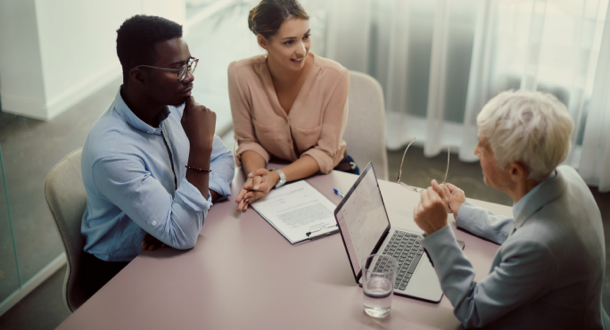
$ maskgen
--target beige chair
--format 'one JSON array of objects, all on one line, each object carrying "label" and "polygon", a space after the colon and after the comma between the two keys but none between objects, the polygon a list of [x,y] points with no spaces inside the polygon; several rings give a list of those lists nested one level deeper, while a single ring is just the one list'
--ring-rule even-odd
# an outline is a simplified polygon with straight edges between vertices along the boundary
[{"label": "beige chair", "polygon": [[388,180],[388,164],[385,143],[385,108],[383,92],[380,83],[372,77],[366,74],[354,71],[350,71],[350,86],[348,98],[349,104],[349,113],[346,128],[343,137],[347,144],[347,153],[354,158],[361,171],[371,161],[373,164],[378,178]]},{"label": "beige chair", "polygon": [[68,268],[63,287],[65,304],[73,312],[89,298],[84,295],[82,288],[84,281],[81,275],[80,266],[85,240],[81,233],[81,220],[86,207],[87,198],[81,175],[81,157],[82,147],[70,153],[57,164],[53,168],[46,177],[44,188],[46,200],[55,221],[63,242],[68,261]]}]

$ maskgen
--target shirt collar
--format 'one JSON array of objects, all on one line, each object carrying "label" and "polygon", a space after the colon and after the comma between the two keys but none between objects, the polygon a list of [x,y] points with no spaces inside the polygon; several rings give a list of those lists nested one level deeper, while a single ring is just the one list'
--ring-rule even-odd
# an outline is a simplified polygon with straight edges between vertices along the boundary
[{"label": "shirt collar", "polygon": [[555,179],[557,175],[557,171],[555,169],[547,179],[541,182],[537,185],[525,195],[517,202],[513,206],[513,215],[515,220],[516,220],[515,224],[515,228],[520,226],[524,219],[523,217],[519,217],[523,209],[526,205],[539,191],[544,186],[550,183],[554,179]]},{"label": "shirt collar", "polygon": [[121,86],[115,98],[114,104],[114,108],[117,113],[124,118],[127,123],[136,129],[149,134],[161,134],[161,123],[168,117],[171,112],[170,106],[165,106],[161,113],[159,114],[160,120],[160,124],[158,128],[153,127],[143,121],[135,115],[127,105],[123,99],[121,95]]}]

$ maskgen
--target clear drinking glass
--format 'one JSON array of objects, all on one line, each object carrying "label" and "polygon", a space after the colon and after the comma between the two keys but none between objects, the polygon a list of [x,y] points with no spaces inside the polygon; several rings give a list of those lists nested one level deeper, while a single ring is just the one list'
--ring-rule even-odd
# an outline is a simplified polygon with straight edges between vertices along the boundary
[{"label": "clear drinking glass", "polygon": [[370,316],[377,318],[381,318],[387,316],[390,312],[394,284],[396,276],[397,262],[394,258],[388,255],[378,254],[374,254],[365,258],[362,262],[362,282],[364,295],[363,298],[364,312]]}]

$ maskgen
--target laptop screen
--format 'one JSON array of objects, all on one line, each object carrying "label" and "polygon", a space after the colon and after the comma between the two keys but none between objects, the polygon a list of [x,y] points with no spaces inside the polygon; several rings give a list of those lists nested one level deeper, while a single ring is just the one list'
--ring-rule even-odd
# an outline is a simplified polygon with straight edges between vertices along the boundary
[{"label": "laptop screen", "polygon": [[362,268],[360,263],[363,259],[371,254],[386,231],[390,229],[390,224],[380,191],[378,185],[375,173],[371,163],[369,163],[356,182],[342,201],[337,207],[335,211],[335,215],[348,255],[355,277],[358,278]]}]

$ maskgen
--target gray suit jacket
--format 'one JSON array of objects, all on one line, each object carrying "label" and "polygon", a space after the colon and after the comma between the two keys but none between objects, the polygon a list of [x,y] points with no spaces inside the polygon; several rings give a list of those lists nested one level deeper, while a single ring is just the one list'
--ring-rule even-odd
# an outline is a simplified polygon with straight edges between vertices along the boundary
[{"label": "gray suit jacket", "polygon": [[467,202],[460,207],[456,225],[473,233],[501,244],[494,258],[489,275],[478,283],[474,282],[474,269],[456,243],[453,231],[447,226],[421,240],[433,262],[443,290],[454,307],[454,313],[465,327],[481,327],[497,329],[596,329],[609,328],[610,321],[602,306],[601,298],[605,267],[605,242],[600,211],[588,187],[573,168],[561,165],[557,170],[557,176],[542,183],[537,193],[525,205],[515,219],[494,215]]}]

